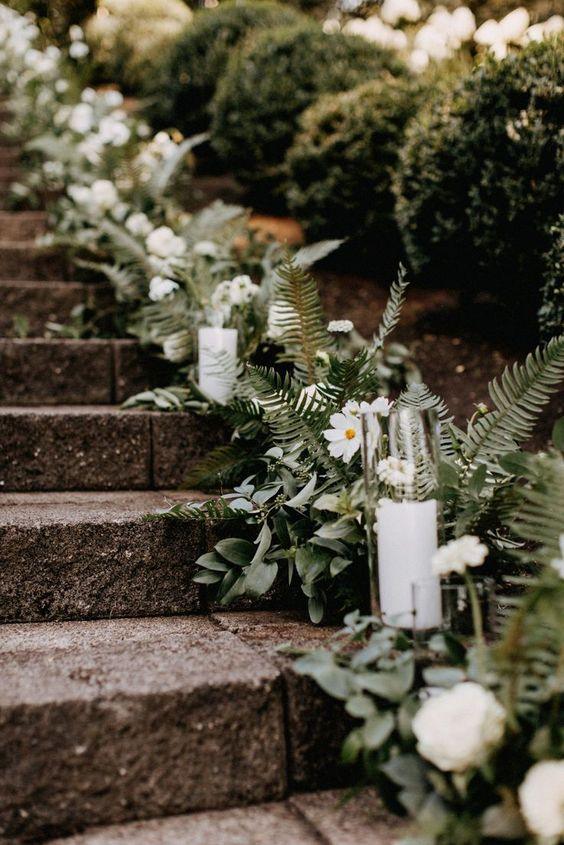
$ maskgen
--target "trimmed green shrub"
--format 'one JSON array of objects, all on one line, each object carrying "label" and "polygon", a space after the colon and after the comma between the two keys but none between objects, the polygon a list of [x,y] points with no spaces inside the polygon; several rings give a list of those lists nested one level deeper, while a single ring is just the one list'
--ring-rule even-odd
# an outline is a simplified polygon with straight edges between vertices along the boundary
[{"label": "trimmed green shrub", "polygon": [[308,237],[313,240],[326,237],[352,237],[351,247],[376,255],[389,254],[397,256],[399,239],[394,217],[395,200],[392,189],[392,179],[407,122],[415,113],[422,94],[422,87],[407,78],[371,81],[339,95],[324,95],[304,112],[300,119],[300,130],[287,156],[288,179],[287,200],[290,209],[301,222]]},{"label": "trimmed green shrub", "polygon": [[143,87],[145,78],[153,76],[163,54],[168,52],[192,17],[192,12],[182,0],[100,0],[97,14],[93,15],[85,24],[85,35],[91,50],[96,78],[102,81],[117,82],[128,92],[137,92]]},{"label": "trimmed green shrub", "polygon": [[523,318],[532,317],[538,307],[539,291],[544,269],[544,256],[551,244],[550,226],[561,210],[564,191],[564,137],[561,131],[564,119],[564,38],[536,44],[500,62],[490,59],[456,87],[447,100],[436,102],[427,114],[410,124],[399,170],[397,216],[411,268],[419,276],[444,285],[459,286],[469,294],[485,289],[506,300]]},{"label": "trimmed green shrub", "polygon": [[245,182],[268,189],[280,184],[284,169],[284,159],[296,131],[300,114],[322,93],[346,91],[367,80],[380,77],[387,71],[398,75],[405,72],[405,66],[392,54],[358,37],[341,34],[327,35],[315,24],[307,22],[302,24],[254,34],[241,48],[233,53],[212,105],[212,145],[229,168]]},{"label": "trimmed green shrub", "polygon": [[37,22],[44,34],[49,38],[64,45],[68,40],[68,29],[73,24],[79,24],[96,9],[96,0],[8,0],[4,0],[5,5],[21,13],[33,12],[37,18]]},{"label": "trimmed green shrub", "polygon": [[206,129],[209,124],[208,106],[214,94],[218,83],[225,70],[231,50],[254,28],[269,28],[297,22],[301,17],[297,10],[270,0],[231,0],[214,9],[203,9],[195,13],[192,25],[187,27],[167,54],[163,54],[153,77],[146,80],[145,93],[150,99],[148,115],[154,124],[160,126],[176,126],[188,135]]},{"label": "trimmed green shrub", "polygon": [[541,335],[546,341],[553,336],[564,332],[564,213],[550,230],[553,238],[553,244],[546,257],[546,268],[543,287],[541,293],[541,306],[539,310],[539,324]]}]

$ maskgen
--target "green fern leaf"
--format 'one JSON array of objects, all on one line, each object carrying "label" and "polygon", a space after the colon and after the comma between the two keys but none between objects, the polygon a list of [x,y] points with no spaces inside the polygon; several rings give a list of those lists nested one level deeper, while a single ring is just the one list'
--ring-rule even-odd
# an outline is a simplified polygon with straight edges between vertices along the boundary
[{"label": "green fern leaf", "polygon": [[467,433],[463,437],[463,454],[468,462],[480,461],[487,462],[489,458],[513,451],[531,436],[536,421],[550,397],[564,377],[564,335],[552,339],[544,348],[539,347],[528,356],[524,364],[506,368],[499,381],[495,379],[490,383],[489,392],[494,406],[493,410],[468,425]]},{"label": "green fern leaf", "polygon": [[286,351],[278,357],[280,361],[289,362],[295,364],[297,376],[312,385],[316,380],[316,356],[319,351],[331,351],[332,341],[326,329],[326,325],[316,284],[312,277],[296,264],[290,257],[286,257],[277,271],[273,294],[277,315],[275,319],[276,327],[281,333],[280,341]]},{"label": "green fern leaf", "polygon": [[405,299],[405,293],[410,281],[406,280],[406,270],[404,266],[400,264],[398,271],[397,279],[392,282],[387,303],[381,318],[379,327],[373,339],[372,348],[374,351],[382,348],[385,340],[397,325],[400,319],[402,309]]}]

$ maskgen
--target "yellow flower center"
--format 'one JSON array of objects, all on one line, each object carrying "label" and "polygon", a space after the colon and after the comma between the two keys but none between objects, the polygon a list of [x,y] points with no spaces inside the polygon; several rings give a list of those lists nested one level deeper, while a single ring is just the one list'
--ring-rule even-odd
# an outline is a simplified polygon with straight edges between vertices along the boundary
[{"label": "yellow flower center", "polygon": [[356,436],[356,429],[352,428],[349,428],[345,430],[345,436],[347,440],[351,440],[355,438]]}]

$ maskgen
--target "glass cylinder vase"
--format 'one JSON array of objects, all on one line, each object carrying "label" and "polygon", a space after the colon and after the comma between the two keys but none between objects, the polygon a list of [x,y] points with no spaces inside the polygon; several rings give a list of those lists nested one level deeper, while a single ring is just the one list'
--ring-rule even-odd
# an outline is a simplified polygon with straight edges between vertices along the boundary
[{"label": "glass cylinder vase", "polygon": [[[363,459],[371,589],[372,611],[387,624],[411,630],[433,630],[440,628],[442,620],[440,579],[433,576],[431,562],[439,544],[441,531],[441,510],[438,497],[439,479],[439,443],[440,425],[434,412],[408,408],[395,408],[386,416],[367,410],[363,415]],[[426,588],[416,605],[414,601],[414,584],[425,581]]]},{"label": "glass cylinder vase", "polygon": [[238,334],[237,329],[208,326],[198,329],[198,382],[200,390],[209,398],[220,404],[226,404],[232,396],[236,376],[237,364],[237,352]]}]

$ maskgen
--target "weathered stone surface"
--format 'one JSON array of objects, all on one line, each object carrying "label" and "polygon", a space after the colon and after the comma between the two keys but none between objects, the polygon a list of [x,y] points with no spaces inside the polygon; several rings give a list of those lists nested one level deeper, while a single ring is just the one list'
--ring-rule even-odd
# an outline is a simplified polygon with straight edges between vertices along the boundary
[{"label": "weathered stone surface", "polygon": [[352,797],[340,791],[331,791],[291,796],[289,803],[319,832],[322,842],[326,845],[393,845],[405,831],[405,823],[386,811],[375,789],[366,788]]},{"label": "weathered stone surface", "polygon": [[20,212],[0,212],[0,241],[25,241],[32,240],[39,235],[46,231],[47,223],[46,213],[43,211],[24,211]]},{"label": "weathered stone surface", "polygon": [[11,405],[94,404],[110,404],[113,400],[113,355],[111,342],[104,340],[12,339],[0,341],[0,404]]},{"label": "weathered stone surface", "polygon": [[2,145],[0,148],[0,166],[3,167],[14,166],[18,163],[20,155],[19,150],[15,147],[11,147]]},{"label": "weathered stone surface", "polygon": [[288,643],[297,648],[312,649],[323,646],[335,629],[315,627],[295,614],[286,612],[224,612],[213,614],[221,626],[235,634],[273,661],[281,670],[285,684],[287,705],[288,757],[289,780],[292,786],[301,789],[314,789],[347,784],[353,775],[349,768],[340,765],[340,754],[343,741],[354,723],[345,714],[341,703],[329,697],[310,679],[296,674],[292,668],[293,659],[278,652],[277,648],[282,644]]},{"label": "weathered stone surface", "polygon": [[221,631],[203,617],[4,626],[0,650],[0,834],[10,841],[22,837],[34,842],[97,825],[280,799],[285,791],[284,731],[280,679],[274,666],[228,632]]},{"label": "weathered stone surface", "polygon": [[61,407],[0,408],[0,438],[3,448],[0,454],[0,484],[5,491],[86,490],[128,490],[151,488],[150,414],[124,411],[104,406],[59,406]]},{"label": "weathered stone surface", "polygon": [[151,387],[168,385],[171,381],[173,371],[167,363],[150,354],[135,341],[131,340],[113,340],[113,344],[115,373],[114,378],[115,391],[114,402],[121,403],[135,394]]},{"label": "weathered stone surface", "polygon": [[81,835],[50,842],[49,845],[320,845],[320,841],[315,832],[284,803],[272,803],[256,806],[220,811],[212,811],[185,816],[139,822],[90,830]]},{"label": "weathered stone surface", "polygon": [[36,281],[49,280],[65,280],[68,276],[68,268],[66,260],[62,254],[50,248],[37,247],[34,241],[2,241],[0,243],[0,279],[12,281],[19,280],[32,280]]},{"label": "weathered stone surface", "polygon": [[23,317],[27,322],[27,334],[31,337],[40,337],[44,335],[46,322],[51,321],[66,323],[70,317],[72,309],[86,302],[88,297],[88,288],[82,284],[66,282],[28,281],[12,281],[0,280],[0,335],[11,336],[15,334],[14,317]]},{"label": "weathered stone surface", "polygon": [[203,552],[203,529],[198,523],[165,521],[145,522],[142,517],[186,498],[186,494],[142,492],[96,493],[59,493],[3,494],[0,512],[0,622],[31,622],[97,618],[154,616],[201,612],[200,589],[192,580],[195,570],[194,560]]},{"label": "weathered stone surface", "polygon": [[158,488],[171,488],[180,486],[195,463],[215,446],[226,441],[226,432],[221,424],[206,417],[187,413],[163,413],[152,413],[153,473],[154,486]]}]

